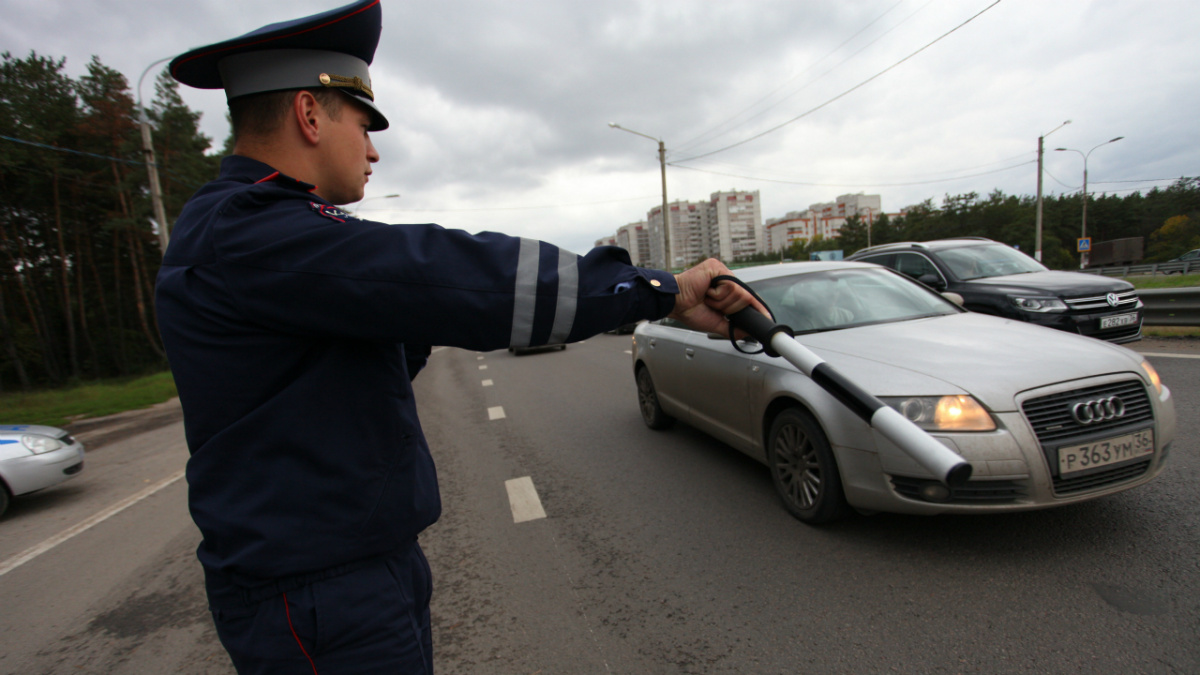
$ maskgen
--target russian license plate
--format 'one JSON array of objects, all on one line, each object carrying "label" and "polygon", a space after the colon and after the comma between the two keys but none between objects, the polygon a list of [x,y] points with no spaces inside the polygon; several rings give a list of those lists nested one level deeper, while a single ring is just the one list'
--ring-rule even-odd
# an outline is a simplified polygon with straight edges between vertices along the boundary
[{"label": "russian license plate", "polygon": [[1124,314],[1111,316],[1101,318],[1100,323],[1100,330],[1137,324],[1137,313]]},{"label": "russian license plate", "polygon": [[1059,447],[1058,452],[1060,476],[1064,477],[1073,473],[1152,455],[1154,451],[1154,438],[1152,429],[1146,429],[1131,434],[1081,445]]}]

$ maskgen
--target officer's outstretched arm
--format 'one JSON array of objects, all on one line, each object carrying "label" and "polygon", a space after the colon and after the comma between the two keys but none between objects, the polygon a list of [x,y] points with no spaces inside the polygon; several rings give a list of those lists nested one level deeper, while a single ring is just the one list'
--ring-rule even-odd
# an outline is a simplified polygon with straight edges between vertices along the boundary
[{"label": "officer's outstretched arm", "polygon": [[753,306],[765,315],[769,315],[763,306],[745,289],[731,283],[720,284],[714,288],[709,285],[716,276],[731,274],[726,266],[716,259],[709,259],[675,276],[679,287],[679,293],[676,297],[675,307],[669,316],[682,322],[696,330],[728,335],[729,325],[724,317],[748,306]]}]

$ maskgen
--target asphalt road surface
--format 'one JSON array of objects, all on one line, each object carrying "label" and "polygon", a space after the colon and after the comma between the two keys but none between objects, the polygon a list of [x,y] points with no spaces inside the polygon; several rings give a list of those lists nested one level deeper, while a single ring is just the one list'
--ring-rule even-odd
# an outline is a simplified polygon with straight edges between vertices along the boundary
[{"label": "asphalt road surface", "polygon": [[[603,335],[563,350],[521,356],[439,349],[416,382],[424,426],[439,465],[444,517],[421,538],[434,570],[435,661],[440,673],[1200,673],[1200,446],[1200,358],[1150,357],[1174,395],[1180,424],[1169,469],[1150,486],[1087,504],[1033,513],[980,517],[859,516],[818,529],[796,522],[778,505],[766,468],[685,426],[658,433],[644,428],[637,410],[626,336]],[[89,445],[86,469],[78,479],[15,502],[0,524],[0,673],[232,673],[208,620],[194,549],[199,537],[186,512],[182,468],[186,459],[177,407],[168,406],[73,430]],[[1145,341],[1134,348],[1150,353],[1198,352],[1194,343]]]}]

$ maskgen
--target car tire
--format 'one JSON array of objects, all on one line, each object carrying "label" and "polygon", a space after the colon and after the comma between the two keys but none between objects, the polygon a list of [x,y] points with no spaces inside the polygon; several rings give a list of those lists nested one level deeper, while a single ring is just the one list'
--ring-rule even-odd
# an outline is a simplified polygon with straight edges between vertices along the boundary
[{"label": "car tire", "polygon": [[1,518],[7,509],[11,499],[8,489],[2,480],[0,480],[0,516]]},{"label": "car tire", "polygon": [[636,377],[639,408],[645,423],[649,428],[659,430],[670,428],[675,420],[664,412],[660,405],[652,378],[646,366],[640,366],[637,371]]},{"label": "car tire", "polygon": [[831,447],[822,430],[810,414],[798,408],[789,408],[778,415],[771,426],[766,452],[774,486],[786,510],[801,521],[810,524],[821,524],[835,521],[847,515],[849,510],[844,494],[839,471]]}]

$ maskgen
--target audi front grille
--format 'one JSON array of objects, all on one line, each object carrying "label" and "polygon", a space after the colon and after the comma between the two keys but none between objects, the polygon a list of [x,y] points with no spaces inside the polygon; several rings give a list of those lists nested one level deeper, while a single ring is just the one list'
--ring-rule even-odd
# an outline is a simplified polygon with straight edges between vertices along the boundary
[{"label": "audi front grille", "polygon": [[[1120,428],[1139,423],[1153,423],[1153,410],[1145,387],[1140,380],[1130,380],[1113,384],[1058,393],[1025,401],[1022,406],[1023,413],[1030,423],[1041,444],[1059,446],[1083,437],[1090,437],[1107,430]],[[1085,425],[1072,416],[1072,409],[1076,404],[1107,399],[1113,397],[1120,398],[1125,411],[1122,416]]]},{"label": "audi front grille", "polygon": [[1149,467],[1149,462],[1143,462],[1129,466],[1123,465],[1081,478],[1071,477],[1065,480],[1058,476],[1057,451],[1059,447],[1115,436],[1137,429],[1143,429],[1153,425],[1154,417],[1153,408],[1145,386],[1140,380],[1135,379],[1099,386],[1062,392],[1025,401],[1021,408],[1041,444],[1053,477],[1055,494],[1063,494],[1083,491],[1130,480],[1144,474]]}]

